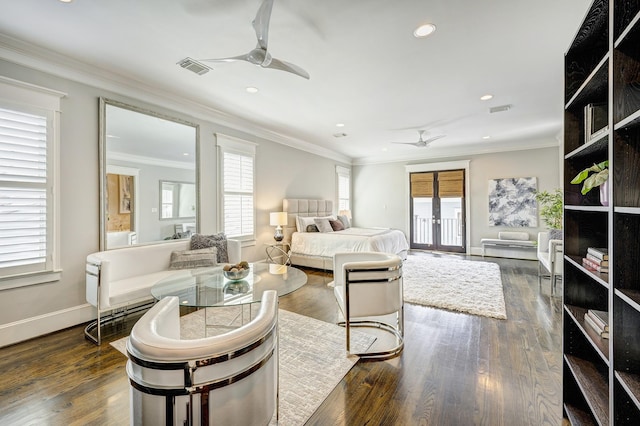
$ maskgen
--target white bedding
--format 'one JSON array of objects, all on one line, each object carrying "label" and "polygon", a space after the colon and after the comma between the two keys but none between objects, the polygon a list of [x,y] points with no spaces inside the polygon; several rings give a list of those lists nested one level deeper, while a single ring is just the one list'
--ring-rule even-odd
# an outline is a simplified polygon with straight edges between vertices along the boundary
[{"label": "white bedding", "polygon": [[341,231],[323,233],[317,232],[296,232],[292,234],[291,243],[291,253],[312,256],[332,257],[336,252],[349,252],[372,251],[399,254],[409,249],[408,243],[403,231],[388,229],[356,228],[352,227]]}]

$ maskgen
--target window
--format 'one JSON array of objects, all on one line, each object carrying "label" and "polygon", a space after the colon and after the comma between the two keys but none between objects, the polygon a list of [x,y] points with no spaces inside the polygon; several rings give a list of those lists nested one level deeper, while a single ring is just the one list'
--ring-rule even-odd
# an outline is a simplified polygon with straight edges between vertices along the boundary
[{"label": "window", "polygon": [[219,150],[220,165],[221,209],[220,215],[222,223],[221,228],[229,238],[244,240],[255,240],[255,208],[254,204],[255,184],[255,145],[250,143],[218,134],[217,139]]},{"label": "window", "polygon": [[41,277],[36,279],[27,278],[35,274],[40,274],[58,269],[56,251],[57,245],[56,236],[57,225],[54,221],[57,206],[55,196],[56,180],[55,160],[57,156],[57,147],[59,115],[59,99],[63,94],[0,77],[0,173],[0,269],[1,289],[55,280],[58,276]]},{"label": "window", "polygon": [[338,207],[338,211],[351,210],[350,197],[350,169],[339,166],[336,166],[337,180]]}]

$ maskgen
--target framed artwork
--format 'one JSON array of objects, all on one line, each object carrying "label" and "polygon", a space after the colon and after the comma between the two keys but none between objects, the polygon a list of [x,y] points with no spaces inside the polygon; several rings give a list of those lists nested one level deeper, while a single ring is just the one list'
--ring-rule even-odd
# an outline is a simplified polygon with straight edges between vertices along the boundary
[{"label": "framed artwork", "polygon": [[119,213],[124,214],[131,213],[131,197],[133,181],[133,176],[119,175]]},{"label": "framed artwork", "polygon": [[534,177],[526,177],[522,178],[513,178],[493,179],[489,180],[489,188],[488,192],[489,204],[489,226],[526,227],[537,227],[537,203],[535,198],[535,194],[537,190],[537,179]]}]

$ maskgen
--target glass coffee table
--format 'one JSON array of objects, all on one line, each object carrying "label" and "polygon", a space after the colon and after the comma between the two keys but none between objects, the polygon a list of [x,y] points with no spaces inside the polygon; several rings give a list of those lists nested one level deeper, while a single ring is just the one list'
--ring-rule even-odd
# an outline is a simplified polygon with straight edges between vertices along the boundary
[{"label": "glass coffee table", "polygon": [[238,306],[243,306],[241,311],[242,319],[241,323],[245,323],[244,316],[244,306],[248,305],[249,320],[251,316],[251,305],[261,301],[262,295],[265,290],[276,290],[279,297],[286,295],[302,287],[307,281],[307,276],[303,271],[291,266],[266,263],[251,263],[250,272],[246,278],[236,281],[230,280],[223,276],[222,266],[211,268],[178,271],[174,274],[156,283],[151,289],[152,296],[158,300],[168,296],[177,296],[181,306],[204,308]]}]

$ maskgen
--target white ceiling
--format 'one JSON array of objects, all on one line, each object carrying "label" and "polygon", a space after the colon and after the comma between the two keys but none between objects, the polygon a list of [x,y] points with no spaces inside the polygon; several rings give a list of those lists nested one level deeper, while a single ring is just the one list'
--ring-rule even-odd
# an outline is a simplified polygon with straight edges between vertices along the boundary
[{"label": "white ceiling", "polygon": [[[261,0],[75,0],[70,4],[53,0],[0,0],[0,52],[19,51],[10,60],[28,55],[31,46],[41,58],[53,54],[81,62],[100,75],[127,77],[140,86],[220,112],[230,123],[248,121],[251,129],[262,129],[286,143],[317,146],[319,151],[337,152],[353,159],[355,163],[415,159],[559,144],[563,106],[563,56],[591,1],[585,0],[275,0],[269,35],[269,51],[273,56],[304,68],[311,75],[310,81],[286,72],[258,67],[245,62],[211,64],[215,69],[201,77],[176,65],[182,58],[215,58],[246,54],[257,44],[251,24]],[[390,143],[417,141],[417,129],[428,129],[430,135],[447,134],[426,148]],[[438,30],[429,38],[417,39],[411,34],[419,24],[433,22]],[[512,105],[509,111],[489,114],[489,107]],[[244,89],[249,86],[260,88],[258,94],[249,94]],[[489,102],[478,99],[486,93],[495,95]],[[333,134],[345,132],[348,136],[336,139]],[[28,42],[29,47],[12,39]]]}]

